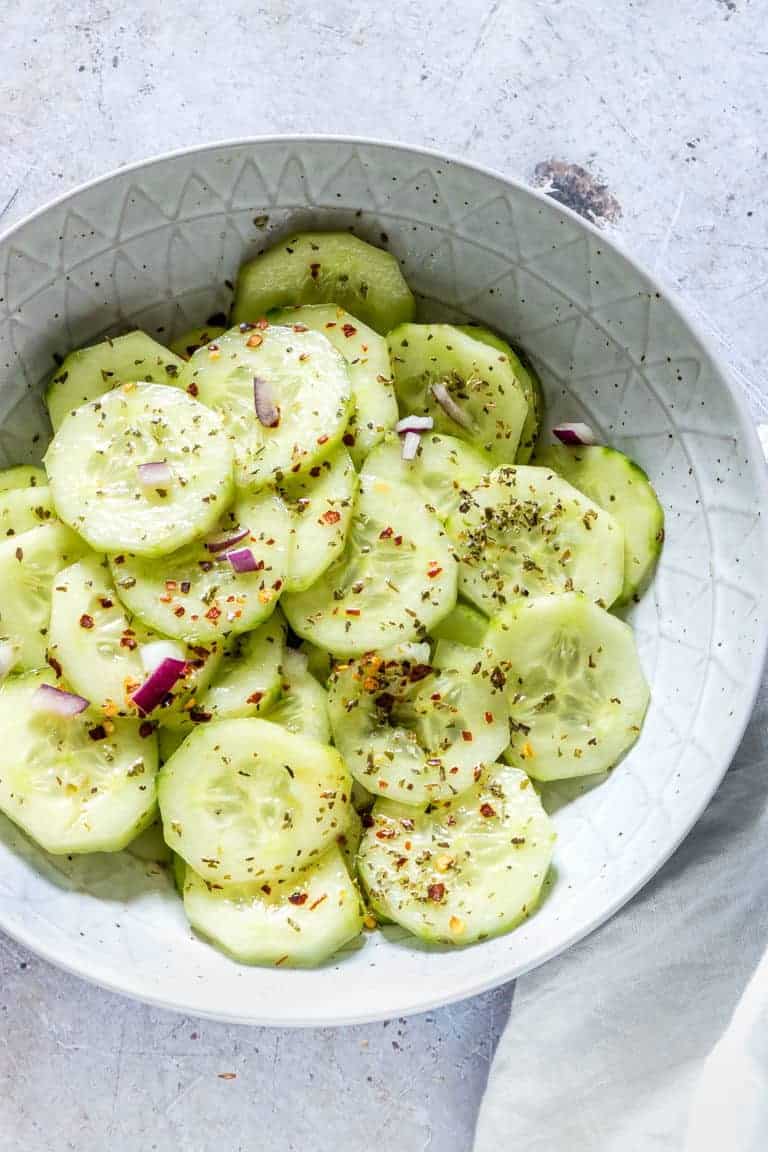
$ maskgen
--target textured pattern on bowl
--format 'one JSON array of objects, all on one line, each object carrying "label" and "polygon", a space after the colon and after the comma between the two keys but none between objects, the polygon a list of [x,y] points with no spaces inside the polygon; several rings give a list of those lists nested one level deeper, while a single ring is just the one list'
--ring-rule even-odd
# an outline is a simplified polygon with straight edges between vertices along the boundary
[{"label": "textured pattern on bowl", "polygon": [[498,176],[412,149],[352,141],[286,139],[207,147],[136,166],[77,191],[14,228],[0,243],[0,465],[39,457],[48,431],[39,396],[55,354],[135,324],[164,340],[228,307],[231,280],[242,259],[290,228],[347,227],[397,253],[427,315],[469,314],[499,329],[524,345],[544,379],[549,419],[586,419],[606,441],[634,455],[653,479],[667,514],[667,540],[656,581],[632,615],[654,699],[639,744],[599,787],[553,786],[546,795],[559,835],[553,884],[539,912],[514,934],[460,952],[430,951],[392,928],[372,935],[318,972],[243,969],[192,936],[166,874],[124,854],[69,861],[45,856],[6,821],[0,821],[0,926],[49,959],[112,988],[193,1013],[282,1025],[363,1020],[421,1010],[493,986],[553,956],[603,921],[651,876],[688,831],[722,777],[747,721],[766,646],[766,604],[763,587],[768,549],[761,511],[765,493],[764,466],[748,418],[701,340],[657,286],[600,234],[557,205]]}]

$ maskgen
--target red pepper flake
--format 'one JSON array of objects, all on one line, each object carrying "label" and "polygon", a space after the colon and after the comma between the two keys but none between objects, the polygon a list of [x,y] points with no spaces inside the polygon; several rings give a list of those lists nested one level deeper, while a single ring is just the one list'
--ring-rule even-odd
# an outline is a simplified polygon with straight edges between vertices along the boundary
[{"label": "red pepper flake", "polygon": [[431,579],[436,577],[443,571],[442,567],[435,565],[433,565],[428,568],[427,573],[427,577]]},{"label": "red pepper flake", "polygon": [[216,621],[221,615],[221,611],[216,605],[212,605],[205,613],[205,617],[211,621]]},{"label": "red pepper flake", "polygon": [[261,886],[261,891],[267,895],[270,895],[272,890],[271,886],[267,882]]},{"label": "red pepper flake", "polygon": [[148,738],[154,732],[154,724],[150,721],[144,721],[139,728],[139,734],[141,738]]},{"label": "red pepper flake", "polygon": [[463,730],[461,734],[463,741],[468,742],[473,742],[473,733],[468,730]]},{"label": "red pepper flake", "polygon": [[175,591],[178,586],[178,582],[173,579],[167,579],[164,583],[167,591]]},{"label": "red pepper flake", "polygon": [[326,322],[324,326],[326,328],[333,328],[337,327],[336,322]]},{"label": "red pepper flake", "polygon": [[310,264],[310,272],[312,279],[318,280],[319,275],[321,266],[320,263],[315,262]]},{"label": "red pepper flake", "polygon": [[269,327],[269,322],[266,317],[262,317],[256,321],[255,326],[257,329],[264,330]]},{"label": "red pepper flake", "polygon": [[83,614],[80,618],[79,623],[82,628],[87,629],[92,629],[94,626],[94,620],[92,616],[88,614]]},{"label": "red pepper flake", "polygon": [[61,664],[51,655],[46,655],[46,661],[54,672],[57,678],[61,678],[63,672]]},{"label": "red pepper flake", "polygon": [[484,714],[484,719],[487,724],[492,724],[494,719],[492,712],[486,711]]},{"label": "red pepper flake", "polygon": [[341,518],[341,514],[337,511],[329,508],[322,516],[321,519],[324,523],[329,525],[338,523]]},{"label": "red pepper flake", "polygon": [[199,392],[198,387],[196,383],[192,382],[187,387],[187,392],[193,397],[197,397]]},{"label": "red pepper flake", "polygon": [[23,554],[24,556],[23,550],[20,546],[15,549],[15,557],[20,563],[23,559]]},{"label": "red pepper flake", "polygon": [[394,543],[396,546],[400,546],[402,544],[403,540],[403,536],[401,535],[396,535],[394,538]]},{"label": "red pepper flake", "polygon": [[309,475],[315,479],[321,475],[321,466],[315,466],[309,470]]},{"label": "red pepper flake", "polygon": [[362,614],[360,609],[354,609],[350,608],[345,610],[345,613],[347,616],[358,617]]},{"label": "red pepper flake", "polygon": [[254,348],[261,346],[264,338],[259,332],[253,332],[248,338],[246,342],[247,347]]},{"label": "red pepper flake", "polygon": [[306,903],[309,895],[305,892],[293,892],[288,897],[290,904],[297,906],[301,906]]},{"label": "red pepper flake", "polygon": [[348,432],[343,435],[343,444],[348,447],[354,446],[356,439],[354,434]]},{"label": "red pepper flake", "polygon": [[416,664],[409,670],[409,680],[413,683],[418,682],[430,675],[432,671],[432,667],[427,664]]},{"label": "red pepper flake", "polygon": [[438,882],[429,885],[427,890],[428,898],[432,901],[438,903],[444,899],[445,893],[445,884]]},{"label": "red pepper flake", "polygon": [[179,618],[185,616],[185,608],[181,605],[177,605],[174,610],[174,615]]},{"label": "red pepper flake", "polygon": [[191,581],[182,581],[180,585],[180,590],[182,594],[189,594],[191,587]]},{"label": "red pepper flake", "polygon": [[99,741],[105,739],[107,735],[104,725],[100,724],[88,730],[89,737],[94,741]]},{"label": "red pepper flake", "polygon": [[481,815],[486,818],[493,818],[496,814],[495,810],[490,803],[485,802],[481,805],[480,810]]},{"label": "red pepper flake", "polygon": [[306,325],[299,323],[292,325],[292,331],[299,333],[308,331],[308,327]]},{"label": "red pepper flake", "polygon": [[432,694],[431,693],[430,700],[431,700],[436,702],[441,700],[442,697],[440,692],[436,692]]},{"label": "red pepper flake", "polygon": [[137,640],[131,635],[123,635],[120,640],[120,646],[133,651],[137,646]]},{"label": "red pepper flake", "polygon": [[348,323],[342,324],[342,330],[346,338],[350,338],[356,334],[357,330],[354,326]]},{"label": "red pepper flake", "polygon": [[108,597],[99,597],[99,603],[102,608],[107,609],[111,608],[114,603],[112,599]]},{"label": "red pepper flake", "polygon": [[391,527],[387,527],[381,531],[379,535],[379,539],[387,539],[392,537],[393,533],[393,529]]},{"label": "red pepper flake", "polygon": [[329,437],[327,434],[324,434],[318,437],[316,441],[318,445],[323,445],[328,441]]},{"label": "red pepper flake", "polygon": [[263,699],[264,693],[259,691],[256,691],[247,697],[247,703],[258,705],[261,701]]},{"label": "red pepper flake", "polygon": [[315,900],[310,906],[310,911],[314,910],[323,902],[327,899],[327,893],[325,893]]},{"label": "red pepper flake", "polygon": [[378,829],[375,834],[377,838],[381,840],[392,839],[396,836],[396,830],[390,826]]}]

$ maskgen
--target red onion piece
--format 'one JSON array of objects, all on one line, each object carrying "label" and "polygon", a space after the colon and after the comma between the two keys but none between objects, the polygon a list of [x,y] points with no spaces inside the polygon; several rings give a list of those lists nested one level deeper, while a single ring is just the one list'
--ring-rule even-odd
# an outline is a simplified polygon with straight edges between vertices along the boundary
[{"label": "red onion piece", "polygon": [[428,431],[434,428],[434,419],[430,416],[409,415],[399,420],[395,426],[395,431],[399,433]]},{"label": "red onion piece", "polygon": [[185,661],[165,657],[147,679],[131,697],[141,716],[146,716],[162,703],[166,695],[174,685],[184,674],[187,666]]},{"label": "red onion piece", "polygon": [[35,711],[63,717],[73,717],[88,708],[89,702],[86,698],[63,690],[47,684],[42,684],[36,690],[32,697],[32,701]]},{"label": "red onion piece", "polygon": [[138,465],[137,469],[140,483],[147,488],[151,488],[164,487],[171,483],[173,478],[170,466],[164,461],[157,461]]},{"label": "red onion piece", "polygon": [[471,418],[456,402],[450,394],[445,384],[440,382],[432,385],[431,390],[433,396],[449,418],[462,427],[468,429],[472,427],[472,422]]},{"label": "red onion piece", "polygon": [[185,662],[185,653],[180,645],[169,640],[158,640],[142,645],[139,652],[144,671],[148,675],[154,672],[165,659],[170,659]]},{"label": "red onion piece", "polygon": [[559,439],[563,444],[588,446],[596,444],[596,438],[593,429],[586,423],[574,422],[572,423],[561,423],[553,428],[553,435]]},{"label": "red onion piece", "polygon": [[408,430],[403,437],[401,457],[405,461],[412,461],[416,456],[420,441],[420,433]]},{"label": "red onion piece", "polygon": [[251,549],[246,547],[234,550],[226,553],[226,558],[230,563],[236,573],[245,573],[257,571],[258,567],[256,559]]},{"label": "red onion piece", "polygon": [[249,528],[244,528],[220,533],[206,541],[205,546],[208,551],[214,553],[218,553],[229,549],[249,535]]},{"label": "red onion piece", "polygon": [[4,679],[11,671],[15,665],[19,656],[19,652],[17,646],[10,640],[0,641],[0,681]]},{"label": "red onion piece", "polygon": [[262,425],[272,428],[278,426],[280,419],[280,409],[275,405],[268,382],[262,378],[254,376],[253,381],[255,411]]}]

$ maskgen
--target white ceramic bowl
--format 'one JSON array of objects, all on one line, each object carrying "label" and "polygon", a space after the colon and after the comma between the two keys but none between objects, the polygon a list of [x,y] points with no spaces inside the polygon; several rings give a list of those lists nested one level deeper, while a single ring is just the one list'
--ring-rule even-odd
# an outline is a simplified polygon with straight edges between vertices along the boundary
[{"label": "white ceramic bowl", "polygon": [[429,951],[397,930],[384,929],[320,970],[303,972],[241,968],[191,934],[168,877],[125,854],[68,860],[45,856],[7,821],[0,826],[0,927],[56,964],[110,988],[174,1009],[238,1021],[292,1025],[363,1021],[420,1011],[497,985],[561,952],[612,914],[651,877],[692,826],[722,778],[747,722],[761,670],[766,638],[765,468],[748,417],[717,363],[667,294],[600,233],[550,200],[493,173],[420,150],[344,139],[281,138],[202,147],[134,166],[77,190],[14,227],[0,242],[0,465],[39,457],[49,432],[39,396],[55,354],[135,325],[165,340],[227,308],[239,262],[288,229],[346,227],[396,252],[427,316],[470,314],[523,344],[545,384],[550,418],[586,419],[606,442],[630,453],[649,473],[667,513],[667,539],[655,583],[632,615],[654,699],[639,744],[606,782],[595,788],[565,787],[548,791],[559,837],[553,886],[539,911],[515,933],[462,951]]}]

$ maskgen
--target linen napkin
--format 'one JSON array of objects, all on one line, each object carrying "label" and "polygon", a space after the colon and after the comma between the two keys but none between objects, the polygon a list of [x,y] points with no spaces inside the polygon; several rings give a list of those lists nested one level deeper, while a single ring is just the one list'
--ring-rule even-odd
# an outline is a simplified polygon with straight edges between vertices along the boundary
[{"label": "linen napkin", "polygon": [[495,1057],[476,1129],[474,1152],[768,1152],[768,678],[764,678],[754,714],[732,767],[699,824],[659,875],[617,917],[563,956],[517,982],[509,1021]]}]

